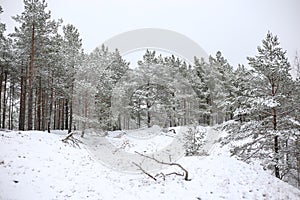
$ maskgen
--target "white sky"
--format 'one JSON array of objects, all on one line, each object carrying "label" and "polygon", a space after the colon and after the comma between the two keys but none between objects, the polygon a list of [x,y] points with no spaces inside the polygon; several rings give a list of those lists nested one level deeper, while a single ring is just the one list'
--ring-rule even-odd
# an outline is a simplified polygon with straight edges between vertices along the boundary
[{"label": "white sky", "polygon": [[[53,19],[63,18],[65,24],[70,23],[74,25],[78,28],[83,40],[83,47],[86,52],[90,52],[105,41],[113,36],[126,31],[143,28],[159,28],[172,30],[185,35],[196,42],[209,54],[215,54],[219,49],[234,67],[239,63],[247,65],[246,57],[256,55],[257,51],[257,46],[260,45],[268,30],[279,37],[281,45],[287,52],[291,63],[293,63],[296,50],[300,52],[300,0],[253,0],[249,1],[239,0],[146,0],[46,0],[48,7],[51,10]],[[7,25],[7,32],[12,32],[15,25],[11,17],[23,11],[23,0],[0,0],[4,12],[0,17]]]}]

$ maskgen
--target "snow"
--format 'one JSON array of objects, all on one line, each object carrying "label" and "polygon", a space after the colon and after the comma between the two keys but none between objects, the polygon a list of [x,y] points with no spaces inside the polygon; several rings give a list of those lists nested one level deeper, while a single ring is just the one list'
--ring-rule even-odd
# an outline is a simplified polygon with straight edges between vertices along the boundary
[{"label": "snow", "polygon": [[267,99],[259,97],[260,98],[256,98],[254,102],[255,103],[259,105],[265,106],[269,108],[274,108],[280,106],[280,103],[274,99],[274,97],[267,98]]},{"label": "snow", "polygon": [[106,139],[118,149],[131,153],[139,152],[144,153],[155,153],[168,146],[175,140],[176,134],[170,132],[164,133],[158,126],[154,126],[150,128],[143,128],[135,130],[117,131],[108,132]]},{"label": "snow", "polygon": [[[50,134],[45,132],[31,131],[20,132],[16,131],[0,131],[0,200],[43,199],[147,199],[232,199],[300,199],[300,191],[293,187],[269,174],[256,165],[250,165],[228,156],[226,149],[222,149],[216,142],[220,133],[211,127],[207,127],[207,134],[206,143],[203,148],[210,154],[209,156],[189,157],[181,157],[177,162],[189,171],[190,181],[184,181],[182,177],[173,175],[167,176],[164,181],[161,175],[156,182],[140,172],[135,174],[116,171],[98,161],[86,145],[80,144],[80,148],[61,142],[67,132],[57,131]],[[152,144],[158,141],[156,137],[160,140],[157,147],[164,148],[163,141],[170,142],[170,136],[159,134],[148,139],[141,139],[141,144],[138,144],[138,139],[122,133],[119,139],[126,138],[140,150],[144,147],[148,151],[153,153],[156,147]],[[171,167],[162,169],[161,172],[168,173],[176,171],[181,173],[180,169]],[[117,135],[119,133],[111,133]]]}]

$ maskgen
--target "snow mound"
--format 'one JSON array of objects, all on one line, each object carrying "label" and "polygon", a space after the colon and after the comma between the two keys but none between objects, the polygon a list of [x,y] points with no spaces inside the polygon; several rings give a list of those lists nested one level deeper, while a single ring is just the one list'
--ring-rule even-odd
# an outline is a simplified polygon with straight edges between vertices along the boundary
[{"label": "snow mound", "polygon": [[175,137],[170,136],[169,133],[164,133],[159,126],[153,126],[150,128],[143,128],[135,130],[117,131],[112,131],[107,133],[106,139],[118,149],[120,149],[126,152],[132,153],[139,152],[148,154],[157,152],[164,148],[165,148],[173,142],[174,138]]},{"label": "snow mound", "polygon": [[[64,133],[51,134],[36,131],[26,132],[6,132],[0,131],[0,199],[6,200],[41,199],[90,199],[94,200],[105,199],[152,199],[226,199],[280,199],[300,199],[300,191],[284,182],[270,175],[256,166],[247,164],[227,156],[213,153],[209,156],[201,157],[183,157],[178,162],[189,171],[190,181],[184,181],[182,177],[173,175],[167,176],[165,181],[160,177],[156,182],[143,174],[130,174],[114,171],[93,160],[83,144],[79,149],[60,141],[65,137]],[[162,170],[165,174],[176,171],[181,172],[176,168],[167,168]],[[219,152],[216,145],[213,152]]]}]

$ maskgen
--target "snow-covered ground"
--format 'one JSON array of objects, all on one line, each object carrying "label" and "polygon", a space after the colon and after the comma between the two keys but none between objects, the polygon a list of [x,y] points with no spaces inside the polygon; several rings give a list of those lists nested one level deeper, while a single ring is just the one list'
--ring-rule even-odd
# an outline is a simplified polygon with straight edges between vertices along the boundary
[{"label": "snow-covered ground", "polygon": [[[164,181],[162,175],[157,176],[156,182],[144,174],[128,173],[112,170],[110,166],[104,165],[95,157],[87,143],[80,144],[80,148],[61,142],[67,132],[57,131],[51,134],[36,131],[24,132],[14,131],[8,132],[0,131],[0,199],[6,200],[15,199],[21,200],[64,199],[170,199],[274,199],[288,199],[295,200],[300,199],[300,191],[284,182],[280,181],[257,166],[247,164],[228,156],[225,150],[214,144],[218,137],[218,132],[209,126],[207,129],[208,135],[206,143],[203,148],[211,155],[198,157],[183,157],[176,161],[188,170],[191,181],[184,181],[182,177],[173,175],[167,176]],[[150,152],[154,152],[164,148],[173,142],[171,135],[157,134],[149,138],[138,138],[132,133],[122,134],[116,132],[106,135],[106,139],[118,148],[125,143],[130,145],[119,150],[131,152],[134,150]],[[180,169],[171,167],[161,170],[165,174],[176,171],[181,173]],[[83,142],[91,141],[86,138]],[[152,175],[157,174],[151,171]]]}]

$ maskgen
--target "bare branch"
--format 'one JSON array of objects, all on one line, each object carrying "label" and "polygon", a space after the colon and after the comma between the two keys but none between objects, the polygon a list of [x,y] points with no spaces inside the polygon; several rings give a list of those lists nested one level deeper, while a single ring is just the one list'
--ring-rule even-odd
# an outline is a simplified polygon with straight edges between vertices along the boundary
[{"label": "bare branch", "polygon": [[145,174],[151,178],[155,181],[157,181],[157,179],[143,169],[141,166],[134,162],[131,162],[136,166]]},{"label": "bare branch", "polygon": [[184,171],[184,180],[188,181],[192,180],[188,178],[188,171],[181,165],[177,163],[169,163],[158,160],[156,158],[145,155],[140,153],[136,151],[134,152],[137,153],[137,154],[146,158],[151,159],[155,161],[160,164],[172,166],[176,166],[180,168],[180,169]]},{"label": "bare branch", "polygon": [[165,176],[169,176],[174,174],[175,175],[180,176],[184,176],[184,174],[182,174],[175,172],[170,172],[172,173],[165,174]]},{"label": "bare branch", "polygon": [[83,142],[73,136],[75,132],[73,132],[69,133],[63,140],[62,138],[62,142],[70,144],[70,141],[72,145],[77,147],[80,148],[79,143],[81,143]]}]

